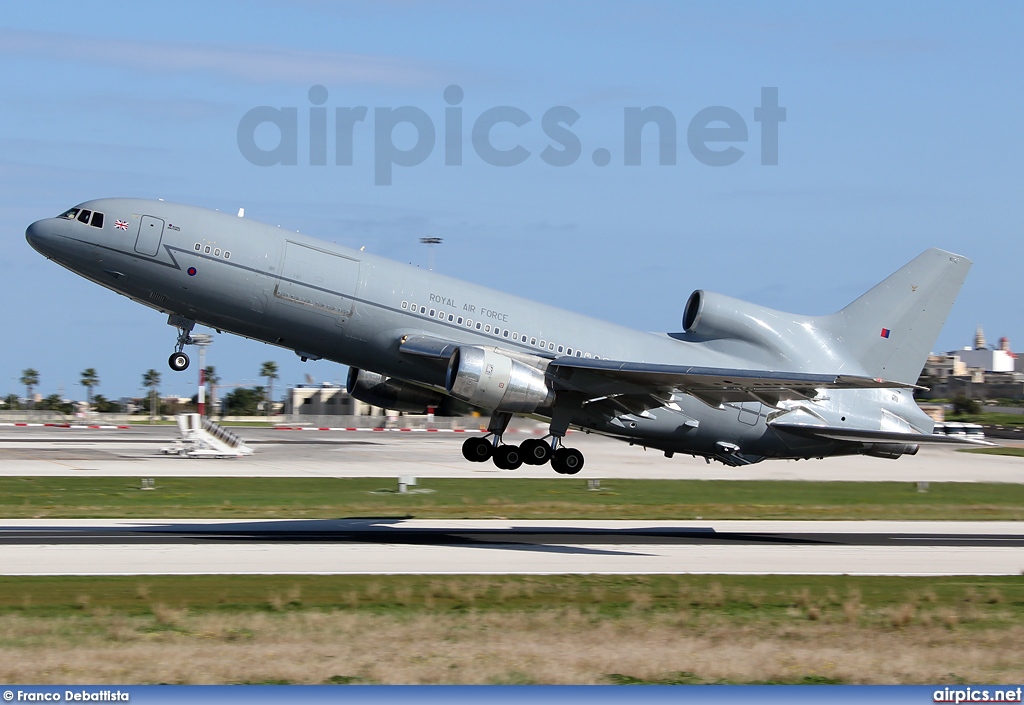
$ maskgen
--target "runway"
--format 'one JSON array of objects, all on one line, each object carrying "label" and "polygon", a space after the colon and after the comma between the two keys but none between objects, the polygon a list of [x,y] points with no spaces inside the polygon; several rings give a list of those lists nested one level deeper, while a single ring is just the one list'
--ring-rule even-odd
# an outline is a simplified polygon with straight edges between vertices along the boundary
[{"label": "runway", "polygon": [[[1024,569],[1024,522],[727,522],[447,521],[366,519],[325,521],[0,520],[0,575],[302,574],[479,574],[652,573],[916,575],[1019,575]],[[464,477],[560,479],[547,467],[502,471],[489,463],[471,464],[461,458],[460,445],[466,434],[306,432],[256,428],[238,429],[257,452],[244,459],[198,460],[160,454],[177,436],[173,426],[119,429],[0,428],[0,474],[9,476],[236,477]],[[584,451],[588,463],[578,478],[1024,482],[1024,458],[968,454],[933,447],[895,461],[860,456],[800,462],[770,461],[737,469],[678,455],[672,459],[611,439],[574,432],[567,443]],[[511,443],[527,437],[513,434]]]},{"label": "runway", "polygon": [[990,575],[1019,575],[1024,567],[1024,522],[744,522],[722,521],[701,522],[442,520],[365,520],[196,521],[6,520],[0,526],[0,574],[9,575],[302,574],[711,574]]},{"label": "runway", "polygon": [[[112,476],[147,477],[200,476],[253,477],[398,477],[404,475],[427,478],[478,477],[557,478],[549,467],[524,466],[515,471],[498,470],[492,463],[468,463],[462,458],[460,446],[467,434],[285,431],[266,428],[235,429],[257,452],[244,459],[189,459],[162,455],[159,450],[175,441],[177,430],[169,426],[135,426],[127,430],[108,430],[0,427],[0,476]],[[571,433],[566,442],[584,452],[587,462],[579,478],[789,480],[846,481],[940,481],[1024,483],[1024,458],[964,453],[945,448],[925,447],[916,455],[893,460],[856,456],[804,461],[768,461],[735,469],[680,454],[666,459],[662,453],[595,435]],[[519,442],[529,436],[525,433],[508,435],[509,442]]]}]

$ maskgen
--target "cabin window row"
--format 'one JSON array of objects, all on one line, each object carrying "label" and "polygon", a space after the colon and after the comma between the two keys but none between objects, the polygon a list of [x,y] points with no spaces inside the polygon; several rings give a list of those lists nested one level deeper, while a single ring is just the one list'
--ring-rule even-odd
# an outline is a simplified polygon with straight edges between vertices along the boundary
[{"label": "cabin window row", "polygon": [[536,348],[570,356],[601,359],[596,355],[532,336],[520,333],[479,321],[467,318],[441,310],[424,306],[406,301],[402,301],[401,308],[417,314],[441,321],[445,321],[490,335],[506,339]]}]

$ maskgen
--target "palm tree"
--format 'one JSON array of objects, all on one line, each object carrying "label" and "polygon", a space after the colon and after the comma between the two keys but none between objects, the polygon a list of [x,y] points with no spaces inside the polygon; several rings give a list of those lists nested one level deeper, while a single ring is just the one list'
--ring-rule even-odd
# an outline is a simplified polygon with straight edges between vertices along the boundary
[{"label": "palm tree", "polygon": [[92,388],[100,383],[98,374],[94,368],[87,368],[81,372],[80,384],[87,389],[87,411],[91,409],[92,401]]},{"label": "palm tree", "polygon": [[33,389],[39,382],[39,372],[32,368],[29,368],[24,370],[20,379],[20,383],[26,387],[26,404],[29,409],[33,406]]},{"label": "palm tree", "polygon": [[214,366],[208,366],[204,368],[204,378],[209,388],[209,408],[212,413],[216,407],[216,390],[221,378],[217,374]]},{"label": "palm tree", "polygon": [[150,389],[150,423],[154,421],[156,413],[155,404],[156,406],[157,392],[161,379],[160,373],[154,369],[149,369],[143,375],[143,385]]},{"label": "palm tree", "polygon": [[279,379],[277,362],[267,361],[262,364],[259,375],[267,379],[268,393],[267,401],[268,405],[267,412],[268,417],[272,414],[273,400],[273,380]]}]

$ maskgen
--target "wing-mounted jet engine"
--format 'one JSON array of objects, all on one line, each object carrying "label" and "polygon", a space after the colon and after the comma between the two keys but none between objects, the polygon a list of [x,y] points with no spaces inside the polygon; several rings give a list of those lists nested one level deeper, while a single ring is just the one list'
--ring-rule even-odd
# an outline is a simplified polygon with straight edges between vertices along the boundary
[{"label": "wing-mounted jet engine", "polygon": [[438,407],[444,399],[444,394],[394,378],[390,378],[374,372],[351,367],[347,379],[347,390],[352,397],[373,406],[410,413],[425,413],[431,407]]},{"label": "wing-mounted jet engine", "polygon": [[582,469],[583,457],[580,451],[559,446],[558,435],[553,436],[550,446],[544,439],[527,439],[518,446],[500,443],[513,413],[533,413],[553,406],[556,396],[546,373],[550,360],[534,356],[516,356],[522,359],[514,359],[499,350],[474,346],[461,346],[454,351],[449,362],[446,386],[448,393],[455,398],[493,411],[488,437],[471,437],[463,444],[463,456],[472,461],[483,462],[490,458],[502,469],[514,469],[523,463],[541,465],[550,460],[555,470],[563,474],[574,474]]},{"label": "wing-mounted jet engine", "polygon": [[550,387],[544,370],[550,361],[537,357],[535,367],[503,354],[497,350],[474,346],[459,346],[452,355],[449,363],[446,384],[447,391],[455,398],[473,405],[501,412],[531,413],[554,402],[554,392]]}]

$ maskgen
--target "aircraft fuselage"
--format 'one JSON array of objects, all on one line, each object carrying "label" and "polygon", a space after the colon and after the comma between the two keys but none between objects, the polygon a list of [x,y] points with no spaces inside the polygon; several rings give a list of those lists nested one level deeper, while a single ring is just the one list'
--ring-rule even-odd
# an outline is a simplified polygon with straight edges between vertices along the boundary
[{"label": "aircraft fuselage", "polygon": [[[27,239],[39,252],[81,276],[164,313],[291,350],[305,358],[329,360],[441,391],[446,390],[448,369],[434,357],[402,351],[402,342],[420,337],[506,351],[513,358],[552,360],[570,358],[757,370],[823,370],[832,363],[838,372],[863,373],[854,363],[794,339],[792,330],[769,331],[779,343],[762,345],[743,338],[641,332],[504,293],[234,215],[160,201],[133,199],[100,199],[79,204],[73,216],[41,220],[28,227]],[[612,413],[585,400],[571,409],[571,424],[669,452],[687,452],[723,460],[723,448],[740,447],[746,463],[769,457],[801,458],[862,451],[848,442],[781,434],[765,423],[781,407],[756,401],[727,402],[716,406],[686,394],[677,394],[655,407]],[[823,412],[869,417],[887,406],[905,418],[921,415],[907,390],[839,389],[812,403]],[[103,214],[100,226],[83,219],[83,211]],[[552,410],[541,406],[535,414],[550,416]]]}]

